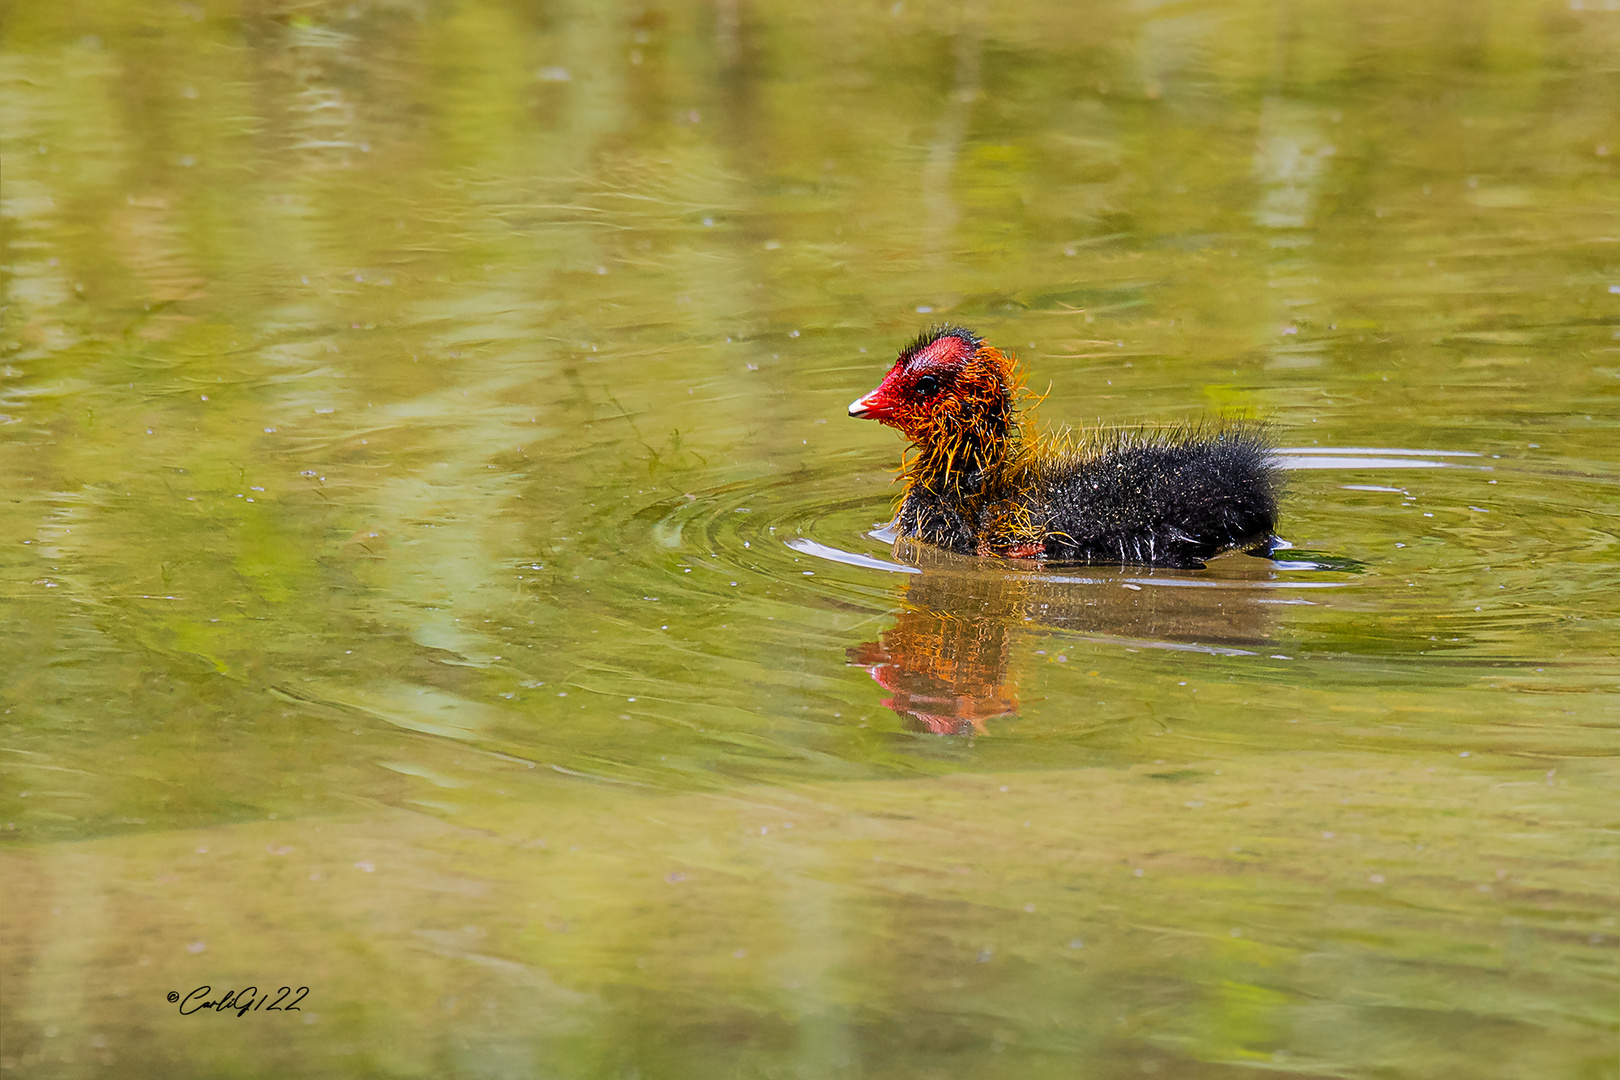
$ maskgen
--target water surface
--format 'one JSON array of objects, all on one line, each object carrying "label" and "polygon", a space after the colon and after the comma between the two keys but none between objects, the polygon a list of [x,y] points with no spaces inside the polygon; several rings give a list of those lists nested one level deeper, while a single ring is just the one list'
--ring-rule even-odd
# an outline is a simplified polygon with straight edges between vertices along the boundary
[{"label": "water surface", "polygon": [[[83,3],[0,6],[0,410],[3,918],[0,1070],[16,1076],[1139,1076],[1617,1077],[1620,1073],[1620,760],[1620,12],[1602,3],[697,3]],[[895,433],[844,414],[923,324],[951,319],[1020,356],[1046,422],[1092,429],[1250,414],[1270,422],[1289,473],[1276,561],[1232,554],[1199,571],[993,565],[891,542]],[[301,1012],[182,1016],[164,996],[203,987],[310,987]]]}]

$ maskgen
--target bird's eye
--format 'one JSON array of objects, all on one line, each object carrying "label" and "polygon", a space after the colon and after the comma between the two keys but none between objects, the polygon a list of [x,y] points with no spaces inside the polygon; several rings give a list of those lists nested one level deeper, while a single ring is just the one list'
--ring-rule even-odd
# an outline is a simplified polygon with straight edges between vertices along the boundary
[{"label": "bird's eye", "polygon": [[915,386],[916,392],[923,396],[928,396],[933,394],[938,388],[938,384],[937,379],[933,376],[928,374],[924,374],[916,380]]}]

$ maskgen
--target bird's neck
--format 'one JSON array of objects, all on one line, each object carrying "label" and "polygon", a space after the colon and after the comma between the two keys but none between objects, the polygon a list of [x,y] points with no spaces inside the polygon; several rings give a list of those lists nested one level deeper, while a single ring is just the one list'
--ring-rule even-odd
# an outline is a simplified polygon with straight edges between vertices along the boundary
[{"label": "bird's neck", "polygon": [[1022,446],[1016,427],[1008,417],[972,424],[964,424],[933,433],[931,438],[914,442],[917,452],[906,464],[903,475],[907,491],[918,486],[936,496],[971,500],[996,487],[1018,457]]}]

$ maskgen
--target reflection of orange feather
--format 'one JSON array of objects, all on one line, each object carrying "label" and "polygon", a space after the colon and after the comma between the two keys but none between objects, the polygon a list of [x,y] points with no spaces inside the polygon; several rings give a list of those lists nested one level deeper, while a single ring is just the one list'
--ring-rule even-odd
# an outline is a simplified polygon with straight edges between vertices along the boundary
[{"label": "reflection of orange feather", "polygon": [[894,627],[882,635],[882,640],[850,649],[849,662],[867,669],[877,683],[893,694],[883,702],[918,729],[943,734],[982,733],[987,720],[1017,712],[1016,688],[1008,683],[1010,624],[1000,619],[967,619],[936,611],[912,609],[901,613]]},{"label": "reflection of orange feather", "polygon": [[1049,641],[1054,633],[1091,639],[1071,642],[1068,649],[1090,649],[1099,641],[1119,641],[1136,646],[1272,652],[1271,634],[1279,609],[1270,603],[1268,591],[1251,585],[1273,578],[1271,564],[1261,559],[1224,559],[1211,566],[1206,588],[1120,589],[1118,576],[1100,575],[1094,580],[1027,574],[902,539],[896,546],[896,557],[922,571],[908,579],[904,608],[879,640],[850,647],[848,663],[864,668],[889,695],[882,700],[909,730],[962,735],[985,733],[988,721],[1018,713],[1021,701],[1014,667],[1068,662],[1061,645],[1042,660],[1034,651],[1037,640]]}]

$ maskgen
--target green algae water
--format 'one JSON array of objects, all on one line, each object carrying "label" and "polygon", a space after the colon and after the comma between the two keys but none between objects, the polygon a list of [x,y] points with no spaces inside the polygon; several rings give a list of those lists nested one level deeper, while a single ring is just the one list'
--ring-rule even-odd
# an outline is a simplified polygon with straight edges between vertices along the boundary
[{"label": "green algae water", "polygon": [[[1620,8],[1611,0],[1485,2],[778,2],[15,0],[0,6],[0,767],[0,1075],[23,1077],[1158,1077],[1617,1078],[1620,1072]],[[948,319],[1019,356],[1046,424],[1097,428],[1263,417],[1288,472],[1276,560],[1231,554],[1198,571],[999,565],[893,542],[895,432],[845,416],[919,328]]]}]

